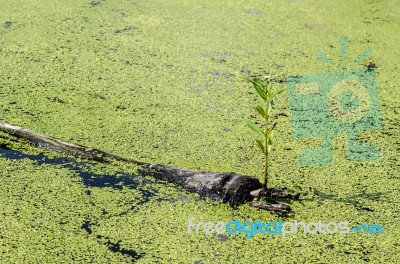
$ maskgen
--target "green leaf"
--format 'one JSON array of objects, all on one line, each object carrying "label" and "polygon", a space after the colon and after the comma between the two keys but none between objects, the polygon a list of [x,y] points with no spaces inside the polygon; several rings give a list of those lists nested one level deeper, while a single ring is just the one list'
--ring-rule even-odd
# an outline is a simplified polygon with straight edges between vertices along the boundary
[{"label": "green leaf", "polygon": [[273,139],[272,138],[268,138],[268,146],[272,146],[273,144]]},{"label": "green leaf", "polygon": [[264,100],[266,99],[266,95],[261,85],[260,85],[253,83],[253,85],[255,89],[261,98]]},{"label": "green leaf", "polygon": [[273,95],[271,101],[274,101],[278,95],[282,93],[282,92],[286,90],[283,89],[279,91]]},{"label": "green leaf", "polygon": [[265,87],[266,90],[269,95],[269,98],[271,98],[272,94],[272,89],[270,88],[270,84],[266,84]]},{"label": "green leaf", "polygon": [[245,120],[246,125],[252,130],[257,133],[264,134],[261,128],[259,127],[250,120]]},{"label": "green leaf", "polygon": [[261,116],[265,118],[266,114],[265,110],[260,106],[258,104],[256,107],[257,111],[261,114]]},{"label": "green leaf", "polygon": [[275,97],[285,91],[285,89],[283,89],[281,90],[276,93],[275,93],[274,97]]},{"label": "green leaf", "polygon": [[274,131],[275,130],[271,130],[268,134],[268,140],[267,142],[268,146],[272,146],[274,141],[273,137]]},{"label": "green leaf", "polygon": [[262,140],[256,139],[257,144],[260,149],[263,153],[265,155],[266,154],[264,145],[263,144],[261,141]]},{"label": "green leaf", "polygon": [[271,90],[272,86],[270,87],[271,84],[269,84],[267,89],[268,99],[271,100],[272,100],[272,88]]},{"label": "green leaf", "polygon": [[249,78],[246,79],[247,81],[252,83],[255,89],[261,98],[265,100],[266,99],[266,95],[264,90],[261,84],[260,83]]}]

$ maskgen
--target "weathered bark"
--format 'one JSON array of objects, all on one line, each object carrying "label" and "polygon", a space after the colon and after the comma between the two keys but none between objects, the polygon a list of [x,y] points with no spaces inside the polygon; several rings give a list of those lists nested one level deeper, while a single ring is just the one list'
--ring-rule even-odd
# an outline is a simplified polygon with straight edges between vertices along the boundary
[{"label": "weathered bark", "polygon": [[[140,166],[139,174],[150,176],[176,184],[191,192],[196,192],[203,196],[236,206],[252,200],[254,196],[264,196],[271,198],[281,198],[298,199],[298,196],[288,196],[273,188],[265,190],[261,189],[262,185],[259,180],[253,177],[238,174],[233,172],[225,173],[185,170],[179,168],[162,165],[146,163],[128,159],[99,150],[63,141],[50,136],[17,126],[2,122],[0,125],[0,131],[2,131],[20,138],[26,139],[38,147],[69,154],[81,158],[103,162],[110,162],[114,160],[128,162]],[[286,213],[290,211],[290,207],[283,204],[257,204],[250,204],[254,207],[281,213]]]},{"label": "weathered bark", "polygon": [[265,188],[259,188],[261,189],[254,190],[250,192],[250,195],[254,197],[265,197],[268,199],[282,199],[299,200],[299,198],[300,194],[296,194],[294,195],[286,193],[285,190],[281,190],[273,188],[263,189]]},{"label": "weathered bark", "polygon": [[131,160],[99,150],[63,141],[41,133],[3,122],[0,125],[0,131],[28,140],[36,146],[39,147],[65,153],[78,157],[103,162],[108,162],[113,160],[117,160],[132,163],[141,167],[140,174],[152,176],[158,179],[174,183],[192,192],[196,192],[203,196],[231,204],[233,207],[253,199],[249,191],[263,187],[257,178],[233,173],[218,173],[203,171],[194,171],[181,169],[162,165],[145,163],[139,161]]},{"label": "weathered bark", "polygon": [[44,134],[40,133],[4,122],[0,123],[0,131],[2,131],[20,138],[26,139],[38,147],[69,154],[76,157],[103,162],[107,162],[112,160],[116,160],[130,162],[140,165],[145,165],[146,163],[141,162],[127,159],[122,157],[111,154],[100,150],[79,145],[63,141]]},{"label": "weathered bark", "polygon": [[234,206],[241,204],[252,199],[250,192],[255,189],[263,187],[262,185],[258,180],[253,177],[241,175],[233,172],[227,173],[219,173],[203,171],[192,171],[161,165],[149,165],[147,170],[145,169],[147,175],[151,175],[158,179],[166,180],[183,187],[192,192],[196,192],[203,196],[205,196],[215,200],[219,200],[223,202],[227,202]]}]

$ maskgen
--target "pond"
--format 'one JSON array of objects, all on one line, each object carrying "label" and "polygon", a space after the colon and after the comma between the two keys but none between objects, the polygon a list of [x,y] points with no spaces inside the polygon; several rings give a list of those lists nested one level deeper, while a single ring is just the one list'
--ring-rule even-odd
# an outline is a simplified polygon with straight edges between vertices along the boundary
[{"label": "pond", "polygon": [[[168,183],[138,174],[135,166],[122,163],[100,164],[33,147],[27,143],[0,132],[0,262],[9,263],[276,263],[400,263],[398,222],[399,212],[399,128],[400,98],[398,91],[400,8],[396,0],[380,1],[303,1],[299,0],[245,1],[153,1],[133,0],[41,1],[3,1],[0,16],[0,119],[70,142],[99,149],[130,159],[188,169],[221,172],[233,171],[263,179],[263,160],[256,147],[253,134],[244,126],[243,119],[253,119],[257,114],[255,106],[259,101],[253,89],[241,77],[272,72],[277,88],[286,89],[289,78],[340,71],[326,60],[317,59],[323,53],[343,69],[373,68],[376,76],[382,127],[357,132],[360,141],[380,147],[380,158],[375,161],[352,161],[347,159],[348,135],[340,132],[332,136],[332,163],[328,166],[304,166],[298,160],[301,150],[321,144],[318,137],[294,138],[289,94],[284,92],[275,105],[276,138],[269,163],[270,186],[290,189],[301,193],[301,199],[290,204],[293,212],[285,217],[253,208],[246,204],[233,208],[226,204],[206,199]],[[285,236],[259,233],[247,239],[245,233],[207,234],[204,229],[189,233],[190,221],[196,222],[274,222],[333,223],[348,222],[349,227],[374,224],[383,226],[383,233],[351,232],[347,234],[296,233]],[[346,58],[340,53],[340,37],[348,38]],[[351,65],[368,47],[374,52],[363,60]]]}]

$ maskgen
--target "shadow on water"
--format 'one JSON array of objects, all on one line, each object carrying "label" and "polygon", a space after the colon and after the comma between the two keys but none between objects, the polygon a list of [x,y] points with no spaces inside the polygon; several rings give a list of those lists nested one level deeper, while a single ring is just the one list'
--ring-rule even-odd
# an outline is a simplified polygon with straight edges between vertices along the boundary
[{"label": "shadow on water", "polygon": [[[134,205],[127,211],[120,213],[119,216],[127,214],[130,211],[135,210],[136,206],[142,205],[148,201],[157,194],[157,190],[144,190],[141,186],[155,183],[145,179],[145,177],[141,175],[134,175],[119,171],[114,175],[102,174],[91,172],[93,165],[90,161],[77,161],[76,159],[68,157],[48,157],[42,153],[38,154],[27,154],[17,150],[13,150],[4,144],[0,144],[0,156],[12,160],[16,160],[29,159],[35,161],[39,165],[45,164],[61,166],[61,167],[72,171],[81,177],[83,184],[87,187],[95,187],[102,188],[106,187],[118,190],[122,190],[124,187],[137,190],[141,193],[142,199]],[[105,236],[95,235],[98,242],[107,246],[109,250],[115,253],[119,253],[128,257],[134,262],[143,256],[143,254],[138,254],[134,249],[126,249],[121,247],[121,241],[113,242],[111,238]],[[184,195],[180,195],[176,198],[166,197],[158,197],[155,201],[160,201],[164,200],[172,202],[183,201],[188,201],[205,202],[205,199],[200,197],[196,199],[190,198]],[[93,231],[91,227],[98,224],[87,219],[80,227],[89,235],[92,235]],[[91,192],[88,188],[85,193],[90,196]]]},{"label": "shadow on water", "polygon": [[[46,164],[57,165],[77,173],[82,179],[83,184],[87,187],[97,187],[102,188],[107,187],[112,188],[117,190],[121,190],[125,187],[139,191],[142,196],[142,200],[136,204],[141,205],[147,202],[158,193],[154,190],[145,190],[140,187],[146,184],[154,184],[154,182],[147,180],[143,175],[134,175],[126,173],[122,171],[118,172],[114,175],[101,174],[90,172],[91,164],[89,161],[80,162],[73,158],[65,157],[58,157],[50,158],[43,154],[31,155],[33,154],[26,154],[20,151],[9,149],[6,145],[0,144],[0,156],[13,160],[28,159],[36,161],[38,165]],[[181,201],[193,201],[204,202],[206,198],[202,197],[196,199],[190,198],[184,195],[180,195],[176,198],[157,198],[157,201],[168,201],[172,202]],[[86,194],[91,195],[90,190],[86,190]]]},{"label": "shadow on water", "polygon": [[[116,242],[118,243],[111,242],[111,239],[107,237],[99,235],[97,235],[96,238],[108,247],[110,251],[115,252],[122,253],[120,254],[125,255],[131,258],[132,262],[142,257],[143,256],[139,254],[134,250],[121,248],[121,241]],[[89,221],[85,221],[82,226],[81,228],[83,228],[89,235],[93,233],[91,227],[94,224]]]},{"label": "shadow on water", "polygon": [[314,192],[315,196],[314,199],[323,200],[332,200],[338,202],[342,202],[346,204],[352,205],[358,210],[362,210],[372,212],[374,211],[374,209],[364,206],[362,200],[375,201],[375,202],[380,201],[389,201],[386,194],[381,192],[375,193],[362,193],[342,198],[337,195],[332,194],[328,194],[315,190]]},{"label": "shadow on water", "polygon": [[[83,184],[87,187],[109,187],[114,189],[121,190],[125,185],[125,187],[138,190],[141,194],[143,199],[135,205],[140,205],[147,202],[156,194],[155,191],[143,190],[139,187],[142,183],[149,183],[143,176],[127,174],[123,172],[118,172],[118,176],[103,174],[99,174],[90,172],[90,163],[86,162],[79,162],[72,158],[64,157],[60,157],[50,158],[42,154],[33,155],[24,153],[16,150],[11,150],[4,145],[0,145],[0,156],[13,160],[29,159],[37,162],[38,165],[46,164],[57,165],[77,173],[82,179]],[[121,248],[120,241],[116,243],[112,242],[110,238],[97,235],[96,237],[98,241],[106,245],[110,251],[122,254],[131,258],[132,262],[133,262],[143,256],[139,254],[134,250]],[[94,224],[89,221],[85,221],[81,227],[88,235],[92,234],[91,224],[92,226]],[[87,189],[86,194],[91,196],[91,191]]]},{"label": "shadow on water", "polygon": [[[59,165],[78,174],[82,178],[83,184],[87,187],[109,187],[114,189],[121,190],[125,187],[137,190],[141,192],[143,199],[140,204],[148,202],[156,193],[148,190],[141,190],[139,187],[140,184],[146,183],[145,177],[138,175],[132,175],[122,172],[118,172],[118,176],[114,175],[100,174],[90,172],[90,164],[87,162],[79,162],[72,158],[64,157],[49,158],[43,154],[31,155],[33,154],[26,154],[16,150],[12,150],[2,145],[0,148],[0,155],[6,158],[14,160],[27,159],[36,161],[38,165],[46,164],[55,165]],[[86,193],[90,196],[90,191]]]}]

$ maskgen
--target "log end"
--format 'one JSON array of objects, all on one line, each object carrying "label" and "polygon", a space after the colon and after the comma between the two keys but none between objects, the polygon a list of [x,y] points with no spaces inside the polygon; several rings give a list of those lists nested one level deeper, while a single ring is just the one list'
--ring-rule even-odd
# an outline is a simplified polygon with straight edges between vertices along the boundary
[{"label": "log end", "polygon": [[235,173],[232,172],[228,173],[218,173],[213,175],[211,174],[204,178],[209,180],[203,182],[200,193],[207,197],[227,203],[234,207],[244,203],[253,199],[253,198],[250,194],[251,191],[263,187],[259,180],[253,177],[242,175]]}]

